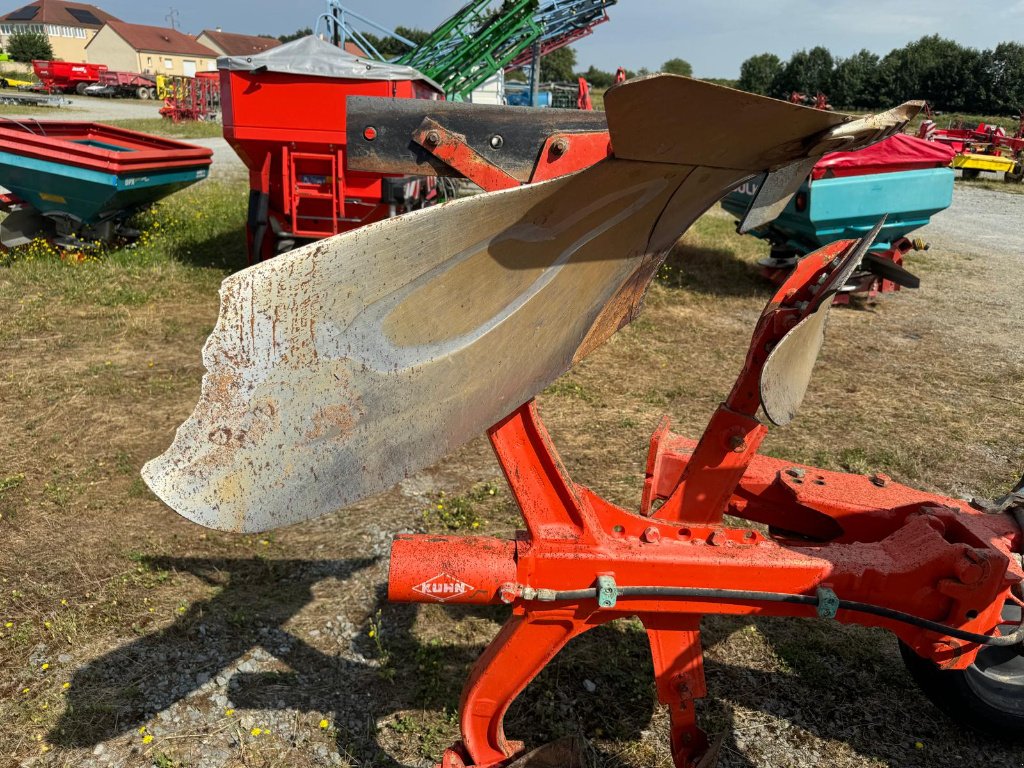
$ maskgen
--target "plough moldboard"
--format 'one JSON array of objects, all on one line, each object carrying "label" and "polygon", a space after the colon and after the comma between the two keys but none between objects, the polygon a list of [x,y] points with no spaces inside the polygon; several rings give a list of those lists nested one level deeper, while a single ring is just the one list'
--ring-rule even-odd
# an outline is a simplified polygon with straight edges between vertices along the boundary
[{"label": "plough moldboard", "polygon": [[[549,112],[546,132],[524,130],[530,110],[488,111],[489,136],[471,105],[400,105],[401,118],[388,122],[393,101],[365,100],[349,105],[349,146],[356,163],[397,174],[423,169],[467,177],[493,193],[392,219],[294,251],[225,280],[220,321],[206,345],[203,398],[167,453],[145,466],[144,477],[161,499],[194,521],[219,528],[254,531],[311,518],[385,489],[485,430],[525,521],[515,538],[401,535],[393,543],[389,581],[391,600],[511,606],[511,616],[476,664],[461,696],[461,742],[444,754],[444,768],[507,766],[523,756],[523,746],[504,737],[503,718],[511,702],[570,639],[617,618],[639,616],[650,639],[659,700],[670,710],[672,755],[678,767],[713,764],[716,751],[696,722],[694,700],[705,694],[699,619],[708,614],[814,617],[886,628],[898,637],[913,674],[947,708],[999,729],[1022,724],[1018,655],[1022,533],[1016,518],[1022,497],[1012,495],[986,508],[899,485],[883,475],[846,475],[758,455],[769,422],[783,426],[796,415],[824,336],[829,307],[875,237],[834,242],[802,259],[764,308],[735,385],[696,442],[672,433],[666,419],[652,437],[641,502],[635,511],[616,506],[568,478],[531,398],[636,315],[648,284],[683,230],[727,191],[756,174],[770,173],[748,215],[755,220],[784,204],[818,156],[838,148],[857,149],[903,128],[915,104],[860,121],[680,78],[660,76],[623,84],[606,94],[608,125],[561,125]],[[409,139],[377,141],[399,122]],[[726,526],[726,513],[747,523]]]}]

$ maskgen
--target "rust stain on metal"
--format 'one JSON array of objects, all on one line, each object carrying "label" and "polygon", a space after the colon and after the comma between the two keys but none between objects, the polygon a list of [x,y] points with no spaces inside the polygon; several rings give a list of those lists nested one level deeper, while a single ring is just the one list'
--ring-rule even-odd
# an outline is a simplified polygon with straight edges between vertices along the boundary
[{"label": "rust stain on metal", "polygon": [[[690,154],[694,131],[751,124],[791,109],[691,80],[622,85],[610,94],[608,115],[613,147],[636,152],[636,159],[610,158],[572,176],[457,201],[381,222],[301,248],[228,277],[221,288],[221,316],[202,353],[206,369],[200,401],[166,453],[145,465],[142,476],[161,499],[192,520],[216,528],[259,531],[315,517],[379,492],[446,455],[531,398],[636,315],[651,279],[680,234],[727,190],[773,163],[800,161],[845,117],[815,114],[734,140],[727,137],[712,142],[712,164]],[[673,129],[658,138],[653,152],[646,118]],[[713,121],[699,102],[712,93]],[[848,128],[855,145],[866,133]]]}]

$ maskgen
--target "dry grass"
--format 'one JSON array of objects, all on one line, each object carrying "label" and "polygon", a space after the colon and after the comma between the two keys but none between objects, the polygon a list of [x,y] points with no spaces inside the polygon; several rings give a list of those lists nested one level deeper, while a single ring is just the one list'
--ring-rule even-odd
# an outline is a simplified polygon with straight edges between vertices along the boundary
[{"label": "dry grass", "polygon": [[[388,605],[381,593],[390,535],[399,530],[449,530],[481,521],[481,532],[506,534],[517,522],[506,491],[487,492],[498,471],[482,439],[390,493],[333,516],[258,537],[207,532],[178,518],[150,496],[137,478],[142,462],[162,450],[198,395],[201,344],[216,318],[218,280],[239,262],[245,191],[206,185],[171,200],[158,216],[177,225],[143,251],[115,253],[100,263],[16,262],[0,269],[0,355],[5,360],[0,391],[0,588],[0,762],[40,757],[40,765],[88,765],[98,744],[121,765],[193,766],[216,753],[227,766],[323,766],[336,751],[343,766],[391,766],[431,761],[458,735],[454,709],[469,666],[502,621],[504,611]],[[810,396],[796,424],[772,432],[765,449],[774,455],[857,471],[881,469],[902,481],[947,493],[991,495],[1007,487],[1024,464],[1019,435],[1024,399],[1018,267],[1009,257],[981,259],[933,250],[911,258],[925,287],[869,305],[837,311]],[[881,632],[808,622],[711,618],[704,623],[710,695],[699,711],[707,728],[726,737],[722,766],[1018,765],[1021,754],[963,733],[947,722],[912,687],[889,636]],[[619,503],[636,505],[648,437],[662,412],[674,414],[676,431],[695,435],[730,386],[768,289],[751,266],[764,246],[733,234],[730,220],[709,215],[688,236],[664,270],[641,318],[541,396],[541,408],[572,474]],[[568,733],[592,738],[596,764],[621,768],[668,766],[666,719],[655,706],[646,639],[636,623],[621,622],[580,638],[535,681],[510,711],[508,733],[535,745]],[[216,706],[200,681],[220,674],[231,706]],[[427,514],[442,493],[458,515]],[[161,710],[182,715],[178,724],[156,716]]]}]

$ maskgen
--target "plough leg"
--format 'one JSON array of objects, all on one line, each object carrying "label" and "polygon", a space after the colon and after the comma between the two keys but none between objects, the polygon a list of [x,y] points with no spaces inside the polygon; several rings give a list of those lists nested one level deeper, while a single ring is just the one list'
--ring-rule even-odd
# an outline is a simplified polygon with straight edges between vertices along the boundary
[{"label": "plough leg", "polygon": [[708,736],[696,725],[695,699],[704,697],[706,692],[699,627],[699,617],[691,615],[649,614],[640,617],[646,628],[650,644],[659,702],[668,708],[670,715],[671,748],[675,765],[684,768],[692,766],[714,764],[703,760],[708,750]]},{"label": "plough leg", "polygon": [[506,623],[475,664],[463,692],[460,705],[462,740],[461,748],[470,762],[456,762],[451,750],[446,754],[444,765],[453,768],[469,765],[485,768],[501,765],[523,750],[522,742],[510,742],[504,737],[503,720],[509,705],[559,651],[573,638],[590,629],[592,625],[578,620],[571,610],[554,610],[544,612],[516,613]]}]

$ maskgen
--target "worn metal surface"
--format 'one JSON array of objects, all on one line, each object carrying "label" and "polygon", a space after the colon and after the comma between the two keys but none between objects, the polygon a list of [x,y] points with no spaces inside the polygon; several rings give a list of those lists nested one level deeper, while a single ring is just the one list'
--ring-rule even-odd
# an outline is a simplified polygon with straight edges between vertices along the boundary
[{"label": "worn metal surface", "polygon": [[[512,541],[467,536],[399,535],[391,551],[388,597],[430,603],[456,601],[484,605],[512,604],[512,614],[472,669],[460,699],[461,744],[442,765],[500,768],[519,748],[505,736],[503,722],[510,704],[572,639],[610,621],[629,616],[639,617],[648,635],[659,701],[667,707],[674,764],[679,768],[697,768],[714,749],[697,723],[694,700],[706,694],[699,629],[702,614],[734,614],[815,617],[815,605],[714,595],[711,590],[812,595],[823,585],[845,600],[863,601],[988,634],[1001,623],[1000,612],[1009,590],[1024,574],[1010,553],[1022,534],[1010,516],[980,514],[963,502],[859,475],[815,469],[755,454],[728,490],[729,513],[791,533],[768,536],[756,529],[702,521],[699,508],[685,507],[677,520],[643,517],[607,501],[568,478],[532,403],[520,408],[489,431],[493,447],[523,516],[524,529]],[[835,621],[884,627],[924,656],[946,666],[967,667],[976,648],[959,645],[954,656],[929,628],[844,608],[836,612]],[[698,456],[697,446],[665,429],[658,437],[663,446],[652,480],[657,499],[673,493]],[[616,603],[601,605],[595,586],[612,573],[619,592]],[[711,422],[707,431],[724,444],[732,435],[731,424]],[[699,587],[706,594],[693,597],[666,594],[665,587]],[[719,466],[696,467],[693,474],[717,475]]]},{"label": "worn metal surface", "polygon": [[780,169],[769,173],[759,185],[742,220],[736,230],[742,234],[774,221],[782,212],[818,161],[817,157],[790,164]]},{"label": "worn metal surface", "polygon": [[[812,110],[814,116],[717,146],[717,168],[675,162],[673,152],[661,153],[666,162],[635,162],[614,157],[569,177],[466,199],[381,222],[310,245],[227,278],[221,289],[221,316],[203,351],[206,374],[199,404],[166,453],[144,466],[143,477],[161,499],[191,520],[216,528],[246,531],[264,530],[319,516],[383,490],[443,457],[525,402],[634,317],[663,257],[693,220],[741,180],[774,164],[800,161],[810,140],[820,146],[820,127],[838,117]],[[674,139],[665,137],[665,146],[689,145],[689,136],[713,122],[726,127],[747,120],[778,120],[779,102],[666,75],[638,82],[641,98],[613,99],[608,111],[613,146],[633,145],[647,113],[659,124],[671,113]],[[714,112],[699,104],[710,87]],[[628,95],[630,83],[614,90]]]},{"label": "worn metal surface", "polygon": [[[605,113],[561,109],[494,106],[452,102],[361,97],[347,98],[347,167],[351,170],[381,173],[457,175],[449,166],[410,139],[426,117],[432,119],[451,131],[462,135],[468,147],[521,182],[528,181],[546,138],[554,132],[571,133],[607,130]],[[367,127],[373,127],[376,133],[372,140],[367,138]]]},{"label": "worn metal surface", "polygon": [[884,217],[868,234],[846,252],[812,300],[808,313],[774,346],[762,368],[759,387],[763,410],[771,422],[782,427],[792,421],[804,399],[814,367],[824,341],[827,320],[834,298],[860,264],[884,223]]},{"label": "worn metal surface", "polygon": [[605,94],[605,105],[616,158],[700,165],[709,167],[773,170],[803,158],[843,149],[852,150],[898,132],[923,108],[923,102],[910,102],[878,115],[862,118],[800,106],[682,77],[655,75],[614,86]]}]

